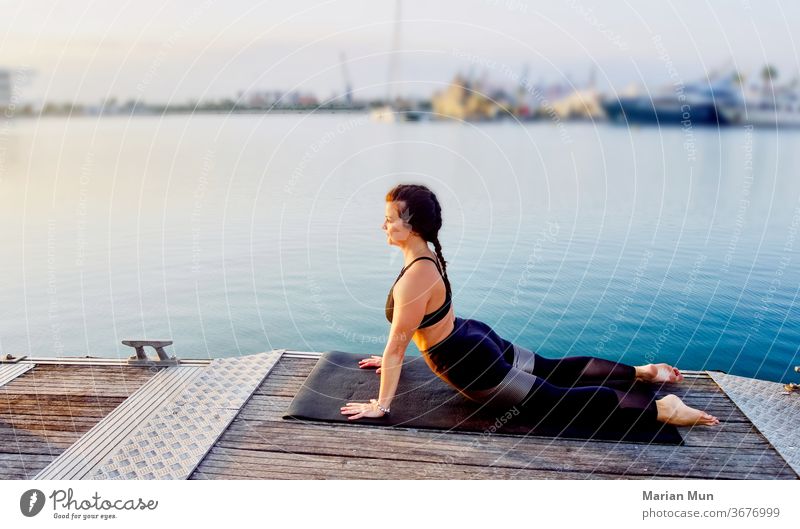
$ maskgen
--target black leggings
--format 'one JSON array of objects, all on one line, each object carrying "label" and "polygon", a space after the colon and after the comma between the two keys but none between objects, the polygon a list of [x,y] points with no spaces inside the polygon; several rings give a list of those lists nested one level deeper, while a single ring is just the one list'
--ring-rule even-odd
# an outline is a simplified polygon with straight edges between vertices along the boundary
[{"label": "black leggings", "polygon": [[544,425],[562,427],[573,426],[595,428],[605,427],[626,429],[638,422],[651,425],[656,422],[657,414],[654,393],[648,390],[643,391],[640,385],[634,390],[635,368],[629,365],[589,356],[576,356],[559,359],[549,359],[535,353],[535,360],[532,372],[537,378],[532,388],[520,405],[521,411],[526,417]]},{"label": "black leggings", "polygon": [[[531,373],[535,379],[532,388],[517,406],[521,413],[531,418],[526,423],[541,422],[565,427],[570,425],[596,427],[603,425],[614,425],[614,429],[631,427],[638,420],[655,423],[657,414],[653,391],[643,383],[635,384],[635,370],[633,366],[588,356],[576,356],[559,359],[550,359],[531,351],[534,356],[533,362],[523,361],[518,365],[527,366],[532,365]],[[427,363],[436,374],[456,388],[467,388],[482,391],[497,387],[504,379],[515,360],[513,344],[499,335],[487,324],[479,320],[456,317],[453,332],[430,349],[421,351]],[[503,407],[508,403],[503,399]]]}]

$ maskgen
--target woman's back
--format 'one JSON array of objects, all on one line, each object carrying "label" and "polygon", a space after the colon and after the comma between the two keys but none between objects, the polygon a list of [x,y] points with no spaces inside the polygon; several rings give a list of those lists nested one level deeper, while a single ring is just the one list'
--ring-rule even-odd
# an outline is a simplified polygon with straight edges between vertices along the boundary
[{"label": "woman's back", "polygon": [[393,318],[394,306],[393,290],[394,286],[407,270],[416,262],[423,259],[432,261],[435,264],[445,286],[445,300],[439,308],[424,316],[418,328],[424,328],[429,327],[439,322],[446,316],[450,309],[451,305],[451,292],[437,263],[430,257],[426,256],[422,256],[415,259],[402,269],[390,290],[387,297],[385,309],[385,313],[387,320],[391,323]]}]

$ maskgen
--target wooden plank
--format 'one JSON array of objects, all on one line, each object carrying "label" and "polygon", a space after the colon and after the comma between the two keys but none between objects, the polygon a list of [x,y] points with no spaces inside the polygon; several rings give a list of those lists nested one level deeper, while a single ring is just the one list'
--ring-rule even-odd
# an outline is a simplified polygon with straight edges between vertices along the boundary
[{"label": "wooden plank", "polygon": [[[549,470],[528,467],[524,468],[497,466],[479,466],[449,462],[429,463],[390,460],[378,458],[357,458],[346,456],[266,451],[254,451],[215,447],[189,479],[627,479],[674,479],[674,477],[629,474],[623,475],[606,473],[596,470],[576,470],[565,466],[559,469]],[[736,479],[737,476],[719,475],[718,479]]]},{"label": "wooden plank", "polygon": [[37,397],[50,396],[83,395],[102,395],[108,397],[126,398],[154,375],[160,368],[155,370],[145,367],[82,365],[78,366],[62,365],[36,365],[38,367],[0,388],[0,403],[11,395],[33,395]]},{"label": "wooden plank", "polygon": [[545,471],[563,467],[566,460],[574,470],[621,474],[664,475],[683,477],[697,477],[730,473],[731,469],[752,475],[774,475],[787,466],[768,445],[753,449],[700,446],[695,447],[606,442],[500,435],[486,436],[352,425],[324,425],[287,421],[281,422],[235,420],[217,443],[218,447],[275,451],[280,450],[352,457],[377,457],[395,460],[430,462],[453,460],[478,466],[492,464],[520,467],[531,466]]},{"label": "wooden plank", "polygon": [[[595,472],[547,471],[536,469],[511,469],[503,467],[431,464],[414,462],[306,454],[300,455],[275,452],[255,452],[215,447],[189,479],[449,479],[614,479],[620,477]],[[633,479],[652,479],[644,476],[629,476]]]},{"label": "wooden plank", "polygon": [[20,453],[8,454],[0,453],[0,467],[3,479],[30,479],[43,468],[47,466],[56,456],[54,455],[32,454]]}]

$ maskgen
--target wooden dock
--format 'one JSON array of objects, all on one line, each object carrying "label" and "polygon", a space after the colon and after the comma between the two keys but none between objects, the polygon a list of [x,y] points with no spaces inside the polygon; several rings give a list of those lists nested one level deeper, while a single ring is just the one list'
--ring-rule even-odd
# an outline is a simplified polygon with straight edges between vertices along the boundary
[{"label": "wooden dock", "polygon": [[[664,387],[662,393],[675,393],[690,405],[707,410],[722,420],[716,427],[679,428],[686,443],[681,446],[608,442],[493,434],[475,442],[478,433],[445,432],[407,428],[284,420],[282,416],[315,364],[321,353],[278,350],[234,359],[181,361],[181,367],[130,366],[125,360],[86,358],[24,358],[11,373],[9,364],[0,364],[9,374],[4,379],[0,370],[0,479],[110,479],[628,479],[799,479],[786,451],[796,445],[794,437],[780,452],[753,420],[752,402],[737,395],[741,408],[714,378],[716,372],[686,371],[684,383]],[[224,381],[233,368],[249,380],[225,386]],[[789,395],[792,405],[800,401],[800,395]]]}]

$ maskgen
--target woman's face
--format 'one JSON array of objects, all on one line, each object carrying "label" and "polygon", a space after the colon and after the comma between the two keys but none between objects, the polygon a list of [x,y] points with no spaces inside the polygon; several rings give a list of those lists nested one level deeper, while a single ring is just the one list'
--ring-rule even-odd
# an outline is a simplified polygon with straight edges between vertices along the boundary
[{"label": "woman's face", "polygon": [[398,213],[396,203],[392,202],[386,202],[385,213],[385,217],[382,229],[386,234],[388,244],[400,246],[405,243],[411,235],[412,231],[411,227],[405,223]]}]

